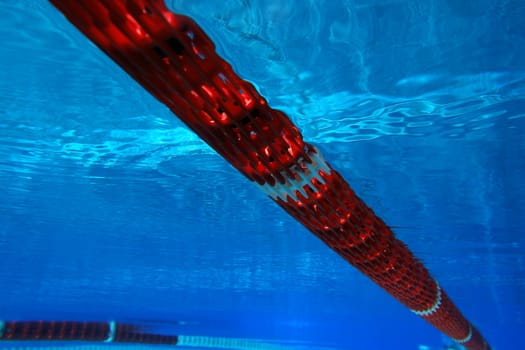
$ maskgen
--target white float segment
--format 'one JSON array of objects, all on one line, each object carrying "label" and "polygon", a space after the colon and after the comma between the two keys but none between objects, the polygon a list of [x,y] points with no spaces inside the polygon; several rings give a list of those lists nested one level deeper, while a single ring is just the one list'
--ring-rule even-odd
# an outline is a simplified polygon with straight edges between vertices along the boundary
[{"label": "white float segment", "polygon": [[115,338],[116,334],[116,322],[114,321],[110,321],[109,324],[109,329],[108,338],[104,341],[107,342],[113,342]]},{"label": "white float segment", "polygon": [[240,350],[253,350],[257,349],[264,350],[290,350],[290,347],[267,343],[253,339],[233,338],[199,336],[179,336],[177,346],[206,348]]},{"label": "white float segment", "polygon": [[469,331],[466,337],[462,339],[453,339],[460,344],[463,344],[471,340],[472,336],[472,327],[470,323],[469,324]]},{"label": "white float segment", "polygon": [[434,304],[428,309],[419,311],[415,310],[410,310],[412,311],[416,314],[420,316],[428,316],[434,313],[440,308],[442,300],[442,294],[441,289],[438,283],[436,282],[437,291],[436,298]]},{"label": "white float segment", "polygon": [[321,183],[326,183],[319,174],[321,170],[328,175],[332,172],[331,171],[327,163],[319,151],[314,148],[314,152],[309,153],[311,164],[301,157],[297,159],[297,163],[290,166],[289,170],[294,174],[296,178],[290,178],[285,170],[281,171],[280,173],[287,181],[283,184],[276,182],[274,186],[267,183],[260,186],[263,191],[274,200],[281,199],[286,202],[289,195],[293,200],[298,201],[296,191],[300,192],[304,197],[308,197],[308,195],[304,189],[304,186],[309,185],[313,187],[312,180],[315,179]]}]

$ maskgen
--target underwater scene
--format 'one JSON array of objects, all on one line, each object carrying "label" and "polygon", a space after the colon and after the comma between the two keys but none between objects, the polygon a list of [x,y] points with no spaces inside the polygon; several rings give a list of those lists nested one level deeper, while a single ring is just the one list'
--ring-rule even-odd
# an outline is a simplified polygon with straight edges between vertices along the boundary
[{"label": "underwater scene", "polygon": [[525,32],[525,2],[517,0],[438,1],[434,0],[44,0],[2,1],[0,79],[0,350],[266,349],[271,350],[497,350],[525,348]]}]

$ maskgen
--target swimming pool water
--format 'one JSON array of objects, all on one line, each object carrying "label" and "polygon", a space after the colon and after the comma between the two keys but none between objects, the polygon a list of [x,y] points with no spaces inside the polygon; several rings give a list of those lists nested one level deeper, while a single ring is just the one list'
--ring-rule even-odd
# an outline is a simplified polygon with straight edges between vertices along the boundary
[{"label": "swimming pool water", "polygon": [[[0,319],[115,319],[158,324],[169,332],[210,336],[259,339],[349,349],[417,349],[418,345],[442,346],[441,335],[348,265],[286,214],[217,155],[80,34],[47,2],[22,1],[3,3],[0,98]],[[496,349],[524,347],[525,269],[524,255],[525,163],[525,31],[520,27],[525,8],[521,1],[479,1],[474,5],[452,1],[205,1],[168,1],[174,11],[192,16],[216,43],[218,52],[229,61],[240,76],[254,83],[273,108],[283,109],[370,206],[422,260],[461,309]]]}]

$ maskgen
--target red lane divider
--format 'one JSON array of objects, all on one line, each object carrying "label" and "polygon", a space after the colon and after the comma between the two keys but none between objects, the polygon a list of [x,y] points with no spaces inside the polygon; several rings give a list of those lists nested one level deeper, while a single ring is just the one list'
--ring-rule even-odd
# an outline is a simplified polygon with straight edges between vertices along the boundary
[{"label": "red lane divider", "polygon": [[35,341],[39,340],[58,341],[83,341],[104,342],[133,343],[164,344],[176,345],[178,342],[178,336],[163,335],[141,332],[139,327],[134,325],[111,322],[66,321],[41,321],[0,321],[0,340],[11,341]]},{"label": "red lane divider", "polygon": [[[0,321],[0,348],[5,348],[1,342],[38,342],[33,346],[26,345],[22,348],[28,350],[47,349],[40,342],[96,342],[111,343],[116,350],[123,349],[115,344],[132,343],[134,347],[139,344],[158,345],[164,345],[196,348],[227,349],[247,350],[252,349],[285,350],[290,348],[281,344],[267,343],[257,339],[243,338],[216,337],[193,335],[165,335],[143,331],[148,325],[128,324],[111,321],[107,322],[89,321],[5,321]],[[15,349],[19,347],[15,346],[7,348]],[[52,350],[58,348],[51,346]]]},{"label": "red lane divider", "polygon": [[285,114],[269,107],[253,86],[236,75],[229,64],[216,54],[214,44],[192,19],[169,11],[162,0],[50,0],[70,21],[146,89],[167,106],[186,124],[206,142],[249,179],[255,182],[276,202],[342,257],[369,277],[398,300],[440,330],[470,350],[485,350],[490,348],[479,332],[461,313],[425,268],[401,241],[396,239],[390,228],[356,195],[345,181],[323,158],[317,149],[304,141],[299,131]]}]

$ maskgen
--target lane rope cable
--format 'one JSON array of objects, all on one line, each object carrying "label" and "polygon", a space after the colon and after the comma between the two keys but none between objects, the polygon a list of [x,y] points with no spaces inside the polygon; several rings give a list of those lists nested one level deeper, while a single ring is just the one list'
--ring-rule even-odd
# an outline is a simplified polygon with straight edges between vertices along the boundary
[{"label": "lane rope cable", "polygon": [[[157,345],[222,349],[245,350],[251,349],[272,350],[290,350],[290,347],[255,339],[243,338],[217,337],[190,335],[166,335],[143,331],[144,326],[111,321],[107,322],[81,321],[55,321],[39,320],[37,321],[0,321],[3,331],[0,335],[0,341],[6,341],[0,348],[5,349],[8,344],[21,343],[17,345],[12,345],[12,349],[36,349],[51,350],[47,347],[42,346],[42,341],[48,342],[90,342],[111,345],[111,349],[116,349],[117,344],[144,345]],[[26,342],[34,342],[39,341],[37,346],[28,346]],[[135,349],[132,347],[123,347],[122,349]],[[59,348],[64,349],[63,345]]]},{"label": "lane rope cable", "polygon": [[480,333],[462,314],[423,265],[402,242],[395,237],[392,231],[354,192],[343,178],[325,160],[315,147],[304,141],[299,130],[283,112],[270,108],[265,100],[251,84],[237,76],[230,65],[217,55],[214,43],[191,18],[171,12],[162,0],[49,0],[53,5],[63,13],[65,17],[148,91],[165,105],[193,131],[250,180],[258,184],[266,194],[343,258],[371,279],[399,301],[438,329],[470,350],[486,350],[491,348]]}]

